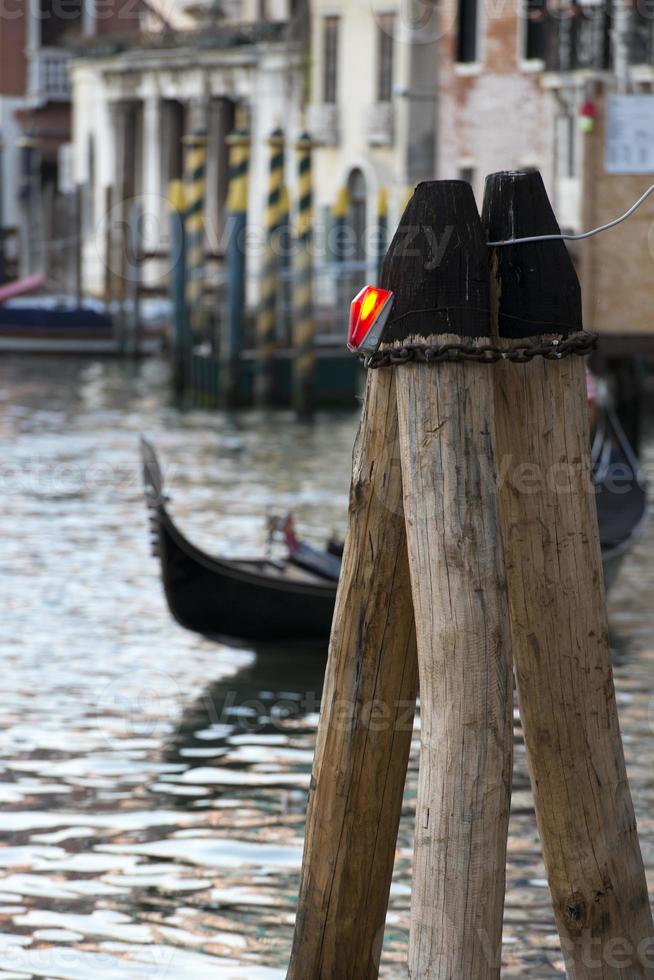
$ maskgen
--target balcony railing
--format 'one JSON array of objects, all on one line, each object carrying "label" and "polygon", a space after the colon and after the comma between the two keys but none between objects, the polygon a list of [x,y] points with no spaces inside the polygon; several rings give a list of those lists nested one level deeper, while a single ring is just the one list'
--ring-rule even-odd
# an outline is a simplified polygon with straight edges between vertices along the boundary
[{"label": "balcony railing", "polygon": [[309,129],[314,140],[321,145],[333,146],[338,144],[339,138],[339,113],[337,104],[327,103],[316,103],[309,106]]},{"label": "balcony railing", "polygon": [[[597,3],[572,4],[569,8],[557,7],[557,17],[547,16],[540,27],[545,33],[546,68],[551,71],[595,70],[600,71],[610,70],[613,65],[611,3],[607,0],[601,0]],[[626,36],[628,64],[635,65],[652,65],[654,54],[654,7],[650,13],[639,6],[630,8]]]},{"label": "balcony railing", "polygon": [[637,5],[638,9],[632,9],[630,19],[628,35],[629,61],[633,65],[652,65],[654,57],[654,9],[651,4],[645,3],[641,13],[641,4]]},{"label": "balcony railing", "polygon": [[29,70],[29,91],[30,97],[40,102],[57,101],[69,101],[71,94],[68,66],[71,56],[70,52],[62,48],[42,48],[30,55]]},{"label": "balcony railing", "polygon": [[389,101],[372,104],[366,118],[368,144],[372,146],[385,146],[392,145],[394,138],[394,117],[393,104]]},{"label": "balcony railing", "polygon": [[558,8],[556,18],[549,19],[547,34],[546,57],[546,68],[551,71],[568,71],[584,69],[607,70],[611,67],[611,11],[610,4],[605,1],[594,4],[575,4],[567,8]]}]

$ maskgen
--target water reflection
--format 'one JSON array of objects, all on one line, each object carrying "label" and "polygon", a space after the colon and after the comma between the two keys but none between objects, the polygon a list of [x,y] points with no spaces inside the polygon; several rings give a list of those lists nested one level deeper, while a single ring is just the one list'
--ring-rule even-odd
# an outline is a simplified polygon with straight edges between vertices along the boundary
[{"label": "water reflection", "polygon": [[[262,551],[265,508],[272,503],[292,509],[317,542],[343,527],[356,415],[325,415],[312,427],[297,425],[289,415],[178,413],[168,403],[164,372],[154,361],[133,367],[108,363],[0,360],[0,418],[3,551],[0,572],[4,609],[0,648],[4,682],[0,718],[0,977],[135,979],[283,978],[293,929],[306,800],[325,654],[321,645],[234,650],[178,629],[167,614],[155,563],[149,555],[146,517],[139,483],[136,435],[150,434],[166,461],[174,514],[191,538],[209,551],[247,555]],[[625,565],[610,604],[619,708],[648,873],[654,869],[651,760],[654,681],[652,527]],[[562,967],[537,839],[522,743],[518,731],[509,858],[503,977],[562,977]],[[383,978],[404,977],[418,745],[413,741],[382,965]],[[654,463],[654,437],[646,449]]]}]

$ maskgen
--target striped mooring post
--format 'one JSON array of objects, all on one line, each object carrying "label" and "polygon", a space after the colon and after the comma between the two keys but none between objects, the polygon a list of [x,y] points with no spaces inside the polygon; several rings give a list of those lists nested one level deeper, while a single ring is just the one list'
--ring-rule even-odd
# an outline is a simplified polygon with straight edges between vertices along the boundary
[{"label": "striped mooring post", "polygon": [[280,128],[276,128],[269,137],[269,174],[265,221],[265,246],[260,279],[260,299],[256,322],[257,366],[255,380],[255,402],[259,405],[269,405],[275,400],[275,362],[277,307],[280,290],[280,275],[281,263],[278,251],[278,233],[282,219],[284,172],[284,134]]},{"label": "striped mooring post", "polygon": [[170,213],[171,258],[170,287],[173,312],[173,330],[172,341],[173,363],[173,385],[175,393],[179,396],[183,395],[186,384],[188,350],[189,346],[186,294],[186,237],[185,222],[186,198],[183,181],[175,180],[169,183],[168,198]]},{"label": "striped mooring post", "polygon": [[242,341],[242,327],[245,310],[246,236],[248,196],[248,179],[250,148],[250,135],[245,127],[238,127],[227,139],[229,150],[229,187],[226,205],[227,217],[226,227],[227,233],[226,263],[227,281],[227,293],[226,328],[221,346],[221,402],[226,407],[237,405],[239,398],[239,363]]},{"label": "striped mooring post", "polygon": [[298,206],[296,222],[296,248],[294,268],[293,338],[294,358],[293,364],[292,401],[295,410],[299,416],[309,416],[312,410],[313,381],[315,366],[315,324],[313,314],[312,275],[312,233],[313,227],[312,170],[312,154],[313,142],[309,134],[303,133],[296,142],[298,174]]},{"label": "striped mooring post", "polygon": [[205,130],[198,130],[181,138],[185,149],[186,211],[187,299],[189,320],[192,331],[197,334],[201,332],[203,324],[202,302],[205,270],[205,234],[204,213],[206,189],[207,134]]},{"label": "striped mooring post", "polygon": [[381,282],[382,267],[388,244],[388,194],[385,186],[378,189],[377,200],[377,282]]},{"label": "striped mooring post", "polygon": [[275,236],[276,247],[279,255],[279,269],[280,285],[277,308],[277,322],[278,332],[276,336],[285,338],[284,344],[290,335],[292,319],[292,297],[291,290],[293,243],[293,231],[290,208],[290,200],[287,186],[284,182],[281,187],[279,224]]},{"label": "striped mooring post", "polygon": [[343,323],[349,297],[349,283],[344,268],[348,258],[348,226],[347,222],[349,207],[349,192],[346,185],[340,189],[332,209],[333,225],[333,241],[331,250],[337,267],[335,271],[336,277],[336,317],[339,323]]}]

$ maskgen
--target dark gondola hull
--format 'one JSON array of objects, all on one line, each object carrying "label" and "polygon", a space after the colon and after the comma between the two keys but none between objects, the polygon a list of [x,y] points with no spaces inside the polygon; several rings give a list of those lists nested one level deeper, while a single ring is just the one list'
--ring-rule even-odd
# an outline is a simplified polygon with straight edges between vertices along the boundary
[{"label": "dark gondola hull", "polygon": [[[181,626],[207,636],[235,639],[245,642],[270,642],[295,639],[328,639],[336,596],[336,583],[284,563],[273,563],[266,560],[233,561],[211,557],[190,543],[175,525],[167,510],[163,489],[163,479],[153,447],[143,439],[141,447],[146,495],[151,518],[155,551],[160,560],[165,595],[171,613]],[[624,559],[639,536],[647,516],[647,494],[638,465],[613,413],[603,410],[593,449],[594,473],[606,590],[613,584]]]},{"label": "dark gondola hull", "polygon": [[144,479],[155,553],[160,559],[164,591],[171,614],[182,627],[211,637],[236,639],[247,642],[269,642],[292,639],[321,640],[329,635],[336,594],[336,583],[323,581],[314,575],[286,565],[265,560],[233,561],[211,557],[189,542],[174,523],[167,510],[161,471],[153,447],[143,439],[141,445]]},{"label": "dark gondola hull", "polygon": [[335,586],[304,587],[283,582],[271,581],[264,571],[266,563],[247,562],[248,569],[214,560],[205,563],[187,549],[166,514],[160,513],[157,522],[157,543],[162,565],[164,590],[169,608],[177,621],[186,628],[208,636],[234,638],[246,641],[273,641],[281,639],[318,639],[329,635],[335,599]]}]

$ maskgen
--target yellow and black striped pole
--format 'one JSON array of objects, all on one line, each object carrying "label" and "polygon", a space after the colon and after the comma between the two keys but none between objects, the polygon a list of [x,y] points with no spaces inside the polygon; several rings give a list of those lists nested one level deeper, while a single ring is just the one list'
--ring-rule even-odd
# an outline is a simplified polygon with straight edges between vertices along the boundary
[{"label": "yellow and black striped pole", "polygon": [[281,265],[277,239],[282,217],[282,207],[284,176],[284,133],[278,128],[271,133],[268,143],[270,153],[268,188],[265,217],[265,247],[260,278],[260,299],[256,322],[257,368],[255,383],[255,402],[259,405],[269,405],[274,401],[275,385],[274,357],[276,345],[276,327]]},{"label": "yellow and black striped pole", "polygon": [[174,180],[169,183],[168,196],[170,219],[171,246],[170,253],[170,287],[173,315],[172,351],[173,355],[173,383],[176,394],[182,396],[186,388],[189,347],[186,289],[186,243],[185,228],[186,196],[183,181]]},{"label": "yellow and black striped pole", "polygon": [[338,194],[332,209],[333,225],[333,240],[331,252],[337,265],[335,272],[336,290],[336,313],[337,323],[346,327],[346,312],[348,307],[350,287],[346,273],[346,265],[351,249],[351,243],[348,239],[349,192],[347,186],[343,186]]},{"label": "yellow and black striped pole", "polygon": [[239,387],[239,363],[242,341],[242,328],[245,310],[246,259],[246,239],[248,196],[248,179],[250,148],[250,137],[246,128],[239,126],[227,139],[229,150],[229,185],[226,206],[227,219],[226,224],[227,236],[226,259],[227,285],[227,307],[226,330],[221,347],[221,402],[228,407],[236,405],[240,402]]},{"label": "yellow and black striped pole", "polygon": [[381,187],[378,191],[377,198],[377,244],[378,248],[377,255],[377,283],[381,283],[381,272],[383,263],[388,245],[388,195],[385,187]]},{"label": "yellow and black striped pole", "polygon": [[275,238],[279,259],[280,290],[278,296],[278,322],[280,326],[280,332],[284,339],[282,345],[289,345],[292,320],[292,295],[291,291],[293,244],[293,231],[291,219],[290,200],[287,186],[284,182],[281,189],[279,224]]},{"label": "yellow and black striped pole", "polygon": [[296,222],[296,248],[294,268],[293,341],[294,350],[292,399],[295,410],[301,416],[310,415],[313,405],[313,382],[315,366],[315,326],[313,313],[312,260],[313,205],[312,194],[312,152],[313,142],[310,136],[304,132],[298,139],[296,145],[298,173],[298,206]]},{"label": "yellow and black striped pole", "polygon": [[202,305],[205,270],[205,215],[207,138],[205,130],[199,130],[182,137],[182,142],[185,148],[186,214],[187,272],[187,300],[191,330],[197,333],[201,332],[203,321]]}]

